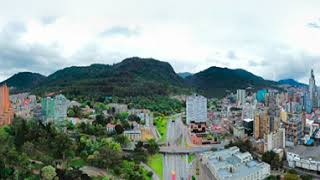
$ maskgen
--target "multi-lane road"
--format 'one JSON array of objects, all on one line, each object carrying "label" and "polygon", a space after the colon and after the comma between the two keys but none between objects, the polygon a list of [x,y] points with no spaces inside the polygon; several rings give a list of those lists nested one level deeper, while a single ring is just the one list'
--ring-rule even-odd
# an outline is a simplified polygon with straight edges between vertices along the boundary
[{"label": "multi-lane road", "polygon": [[[173,172],[174,174],[175,172],[176,179],[179,180],[187,180],[189,175],[188,160],[188,155],[186,154],[164,154],[163,157],[163,176],[165,180],[171,180]],[[186,136],[184,132],[184,126],[181,120],[181,116],[179,115],[175,115],[177,116],[171,118],[168,123],[166,141],[166,145],[171,148],[180,148],[185,146]]]}]

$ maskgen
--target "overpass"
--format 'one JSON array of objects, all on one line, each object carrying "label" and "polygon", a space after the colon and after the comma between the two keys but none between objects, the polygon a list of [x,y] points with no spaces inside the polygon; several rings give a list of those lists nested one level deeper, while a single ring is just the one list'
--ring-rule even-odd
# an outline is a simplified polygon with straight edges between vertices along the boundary
[{"label": "overpass", "polygon": [[222,148],[220,144],[216,144],[218,145],[205,146],[187,147],[181,148],[183,147],[172,147],[164,146],[160,147],[160,151],[158,152],[165,154],[185,154],[196,153],[200,153],[219,148],[218,149],[223,148],[223,145]]}]

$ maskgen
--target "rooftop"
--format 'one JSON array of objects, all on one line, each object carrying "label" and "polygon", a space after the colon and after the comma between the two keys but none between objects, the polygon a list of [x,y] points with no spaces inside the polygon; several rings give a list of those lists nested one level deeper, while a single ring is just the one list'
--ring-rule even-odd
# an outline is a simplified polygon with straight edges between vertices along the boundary
[{"label": "rooftop", "polygon": [[265,168],[270,168],[268,164],[264,163],[261,163],[254,160],[253,159],[250,153],[246,152],[245,153],[241,153],[237,147],[231,147],[231,148],[220,151],[212,152],[207,152],[202,154],[203,158],[207,160],[207,162],[208,166],[211,171],[216,171],[219,177],[219,179],[234,179],[242,177],[245,177],[252,174],[253,173],[261,170]]},{"label": "rooftop", "polygon": [[301,157],[299,158],[307,159],[312,158],[313,160],[320,161],[320,155],[319,157],[320,152],[320,148],[317,146],[310,146],[298,145],[296,146],[287,148],[288,152],[291,152],[299,155]]}]

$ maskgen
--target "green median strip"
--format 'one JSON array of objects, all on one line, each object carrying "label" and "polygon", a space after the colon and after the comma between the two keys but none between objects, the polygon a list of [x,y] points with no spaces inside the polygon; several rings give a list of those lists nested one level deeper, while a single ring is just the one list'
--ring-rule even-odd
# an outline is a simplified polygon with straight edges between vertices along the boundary
[{"label": "green median strip", "polygon": [[160,140],[161,142],[165,142],[167,132],[167,128],[168,118],[167,116],[160,116],[156,118],[155,119],[155,124],[157,129],[161,136]]},{"label": "green median strip", "polygon": [[162,179],[163,179],[163,155],[161,154],[157,154],[153,155],[148,158],[147,165],[153,169],[158,176]]}]

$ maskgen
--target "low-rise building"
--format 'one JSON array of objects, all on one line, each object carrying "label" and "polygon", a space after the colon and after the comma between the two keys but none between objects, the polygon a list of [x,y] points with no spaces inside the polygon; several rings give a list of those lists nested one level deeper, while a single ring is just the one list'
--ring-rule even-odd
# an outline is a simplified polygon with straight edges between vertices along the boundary
[{"label": "low-rise building", "polygon": [[108,111],[109,114],[112,115],[125,112],[128,112],[128,106],[129,105],[125,104],[111,103],[107,105],[110,107]]},{"label": "low-rise building", "polygon": [[247,152],[241,153],[238,147],[232,147],[227,149],[219,151],[213,152],[212,151],[203,153],[201,155],[202,162],[209,170],[211,174],[209,179],[226,180],[235,180],[233,179],[242,180],[262,180],[266,178],[270,175],[270,165],[266,163],[262,162],[261,163],[254,160],[251,154]]},{"label": "low-rise building", "polygon": [[141,121],[145,122],[145,125],[148,127],[153,124],[153,114],[150,110],[146,109],[130,109],[128,113],[130,114],[128,115],[135,115],[139,117]]},{"label": "low-rise building", "polygon": [[245,130],[243,126],[233,126],[233,135],[236,137],[241,139],[245,137]]},{"label": "low-rise building", "polygon": [[110,123],[109,122],[106,126],[108,134],[109,133],[114,133],[115,131],[115,126],[117,125]]},{"label": "low-rise building", "polygon": [[319,157],[320,152],[319,147],[314,146],[310,147],[299,145],[296,146],[288,149],[288,150],[286,154],[286,158],[288,162],[289,167],[294,168],[296,167],[304,169],[309,170],[320,172],[320,155]]},{"label": "low-rise building", "polygon": [[128,137],[129,140],[136,142],[141,140],[141,130],[126,130],[125,132],[124,130],[124,135]]}]

